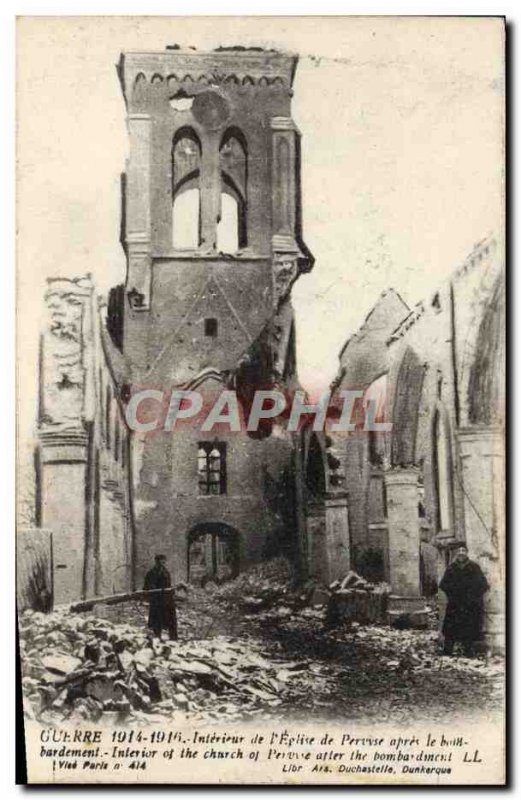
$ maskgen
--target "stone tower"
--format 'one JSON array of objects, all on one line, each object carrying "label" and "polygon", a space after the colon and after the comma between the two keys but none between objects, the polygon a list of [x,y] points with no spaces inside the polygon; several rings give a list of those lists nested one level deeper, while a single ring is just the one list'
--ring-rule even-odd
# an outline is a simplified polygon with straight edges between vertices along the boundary
[{"label": "stone tower", "polygon": [[[127,108],[130,148],[123,188],[122,242],[127,258],[126,284],[111,291],[107,327],[122,356],[118,381],[124,402],[136,389],[197,389],[208,401],[225,388],[235,388],[246,407],[254,389],[277,386],[290,391],[296,386],[295,333],[289,290],[299,274],[310,270],[314,261],[301,238],[300,171],[300,137],[291,115],[292,84],[297,62],[296,56],[255,49],[232,48],[206,53],[172,47],[162,52],[131,52],[121,55],[119,73]],[[217,435],[201,433],[200,420],[176,430],[133,437],[132,449],[135,578],[138,583],[155,552],[165,552],[177,580],[224,577],[290,543],[294,521],[293,496],[292,439],[280,426],[265,428],[256,435],[229,431],[224,425]]]}]

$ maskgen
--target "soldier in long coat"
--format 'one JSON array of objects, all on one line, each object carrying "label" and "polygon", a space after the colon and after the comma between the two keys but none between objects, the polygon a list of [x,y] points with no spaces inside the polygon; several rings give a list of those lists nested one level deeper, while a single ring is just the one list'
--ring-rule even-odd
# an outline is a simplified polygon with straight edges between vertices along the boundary
[{"label": "soldier in long coat", "polygon": [[[167,629],[170,639],[174,640],[178,639],[176,606],[173,593],[168,592],[163,594],[151,595],[149,599],[149,608],[148,627],[152,629],[154,635],[160,638],[163,629]],[[146,574],[144,584],[144,590],[171,588],[171,577],[166,565],[166,556],[159,554],[155,556],[155,564]]]},{"label": "soldier in long coat", "polygon": [[474,643],[480,639],[483,619],[483,596],[490,587],[479,565],[469,559],[466,546],[462,545],[457,550],[454,560],[447,569],[440,584],[440,588],[444,591],[448,600],[443,624],[444,644],[443,654],[452,655],[455,643],[460,642],[463,647],[464,655],[469,656],[473,655]]}]

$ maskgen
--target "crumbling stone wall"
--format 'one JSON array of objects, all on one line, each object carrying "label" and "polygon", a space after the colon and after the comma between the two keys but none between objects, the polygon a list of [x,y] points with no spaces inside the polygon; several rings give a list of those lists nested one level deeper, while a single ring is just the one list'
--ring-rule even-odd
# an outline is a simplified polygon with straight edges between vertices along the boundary
[{"label": "crumbling stone wall", "polygon": [[[387,523],[385,509],[386,501],[382,470],[383,463],[371,464],[369,438],[366,432],[358,430],[338,436],[338,451],[345,473],[345,485],[348,497],[349,525],[354,567],[360,571],[369,557],[379,554],[384,568],[382,578],[388,579],[388,546]],[[376,379],[388,372],[390,365],[387,340],[409,311],[408,307],[398,293],[391,289],[383,293],[359,329],[348,339],[339,356],[340,364],[338,376],[335,385],[336,390],[366,390]]]},{"label": "crumbling stone wall", "polygon": [[[380,343],[371,341],[378,352],[371,355],[369,365],[386,366],[389,418],[394,428],[385,441],[383,471],[386,488],[386,519],[389,554],[389,578],[394,592],[408,596],[431,593],[443,573],[458,542],[466,541],[472,557],[481,564],[493,588],[487,597],[486,630],[489,641],[501,640],[503,628],[504,526],[504,457],[502,424],[504,415],[504,262],[501,244],[494,239],[480,242],[459,269],[432,296],[415,306]],[[370,489],[369,449],[354,436],[347,438],[345,459],[347,480],[354,503],[350,503],[352,535],[368,545],[373,534],[370,523],[377,513],[380,501]],[[372,374],[364,362],[365,351],[359,344],[351,348],[351,341],[363,343],[370,316],[361,329],[363,335],[351,337],[342,354],[344,375]],[[393,557],[398,551],[401,555],[393,575]]]},{"label": "crumbling stone wall", "polygon": [[17,561],[16,580],[16,588],[17,610],[19,614],[26,609],[31,609],[45,612],[51,610],[53,600],[52,535],[49,531],[36,528],[18,528],[16,539],[16,557]]},{"label": "crumbling stone wall", "polygon": [[[116,348],[120,347],[129,370],[123,380],[130,395],[142,388],[195,390],[203,394],[205,409],[222,389],[235,388],[246,411],[255,389],[277,388],[290,391],[297,385],[294,324],[290,293],[296,278],[313,267],[313,258],[302,239],[300,211],[300,135],[291,117],[292,85],[297,57],[272,51],[221,49],[210,53],[176,50],[122,54],[119,72],[128,115],[129,153],[125,180],[123,245],[128,263],[124,290],[111,293],[109,326]],[[224,430],[202,435],[199,418],[190,428],[131,437],[132,507],[135,524],[134,580],[138,585],[155,552],[165,553],[175,580],[186,580],[188,547],[193,531],[207,524],[213,532],[220,523],[237,536],[241,567],[275,552],[276,545],[285,550],[296,537],[293,487],[287,484],[295,469],[292,436],[282,427],[265,426],[258,436]],[[199,445],[208,446],[216,437],[226,450],[226,492],[208,495],[199,492],[197,466]],[[186,187],[199,192],[198,239],[188,248],[177,246],[174,207]],[[223,253],[218,236],[226,194],[237,198],[240,229],[235,252]]]},{"label": "crumbling stone wall", "polygon": [[128,436],[112,372],[101,338],[101,312],[90,276],[73,280],[49,279],[46,297],[46,315],[41,345],[37,464],[37,516],[43,527],[53,534],[54,600],[58,604],[115,588],[122,589],[129,586],[131,572],[132,536],[128,482]]}]

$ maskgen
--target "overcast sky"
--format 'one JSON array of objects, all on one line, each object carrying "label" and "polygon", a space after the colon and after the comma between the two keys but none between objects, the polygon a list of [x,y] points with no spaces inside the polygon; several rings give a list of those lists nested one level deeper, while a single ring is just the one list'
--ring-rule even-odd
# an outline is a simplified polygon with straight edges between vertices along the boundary
[{"label": "overcast sky", "polygon": [[[302,133],[303,237],[317,260],[312,274],[301,277],[293,292],[297,321],[299,375],[309,390],[326,386],[337,371],[337,355],[345,339],[357,328],[382,291],[392,285],[410,305],[429,294],[485,235],[502,230],[503,31],[500,21],[483,18],[199,18],[22,18],[18,33],[18,189],[20,358],[24,380],[35,372],[41,296],[46,276],[74,276],[91,272],[102,292],[125,278],[125,262],[119,243],[119,175],[124,169],[128,146],[123,99],[115,69],[121,50],[160,50],[172,42],[208,50],[222,44],[259,45],[292,51],[301,55],[294,85],[293,116]],[[22,436],[35,404],[27,390],[21,398]]]}]

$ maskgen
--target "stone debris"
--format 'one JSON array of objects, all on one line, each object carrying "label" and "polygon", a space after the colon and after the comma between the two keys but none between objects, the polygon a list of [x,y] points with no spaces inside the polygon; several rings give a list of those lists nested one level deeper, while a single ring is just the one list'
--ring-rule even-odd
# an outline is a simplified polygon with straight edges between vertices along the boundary
[{"label": "stone debris", "polygon": [[369,582],[352,570],[350,570],[343,578],[335,581],[330,584],[329,588],[331,592],[342,592],[351,589],[355,589],[367,591],[375,590],[374,584]]},{"label": "stone debris", "polygon": [[[227,583],[210,589],[190,587],[187,601],[180,610],[180,641],[159,641],[146,627],[147,605],[135,603],[117,607],[96,607],[96,611],[73,615],[62,610],[47,614],[27,610],[19,617],[24,713],[46,724],[85,720],[134,725],[180,723],[184,721],[222,722],[256,718],[279,720],[320,718],[409,721],[414,718],[445,721],[452,715],[494,712],[502,707],[504,692],[504,661],[500,658],[441,657],[437,619],[433,615],[431,630],[394,629],[385,624],[365,624],[353,619],[343,619],[328,627],[325,598],[336,595],[311,582],[304,587],[292,586],[283,563],[268,563]],[[342,591],[369,598],[380,597],[386,586],[353,589],[359,578],[351,576]]]},{"label": "stone debris", "polygon": [[234,580],[214,588],[214,595],[223,603],[229,605],[234,604],[247,615],[254,615],[258,621],[275,621],[287,619],[299,614],[314,618],[325,619],[326,608],[330,597],[330,589],[314,580],[310,580],[303,584],[294,584],[289,563],[283,558],[276,558],[253,567],[243,573]]},{"label": "stone debris", "polygon": [[265,657],[260,642],[243,642],[219,635],[212,639],[184,642],[164,642],[151,637],[147,630],[94,617],[56,612],[47,615],[37,612],[27,611],[20,616],[20,641],[25,708],[28,716],[46,722],[68,719],[98,719],[107,712],[114,712],[120,722],[152,714],[171,716],[181,712],[196,719],[238,719],[280,706],[284,701],[282,696],[295,678],[301,677],[306,662],[291,662]]},{"label": "stone debris", "polygon": [[330,627],[347,622],[358,622],[369,624],[387,622],[387,610],[388,598],[391,590],[389,585],[385,583],[373,584],[362,577],[351,569],[344,577],[331,583],[329,587],[330,595],[327,610],[327,623]]}]

